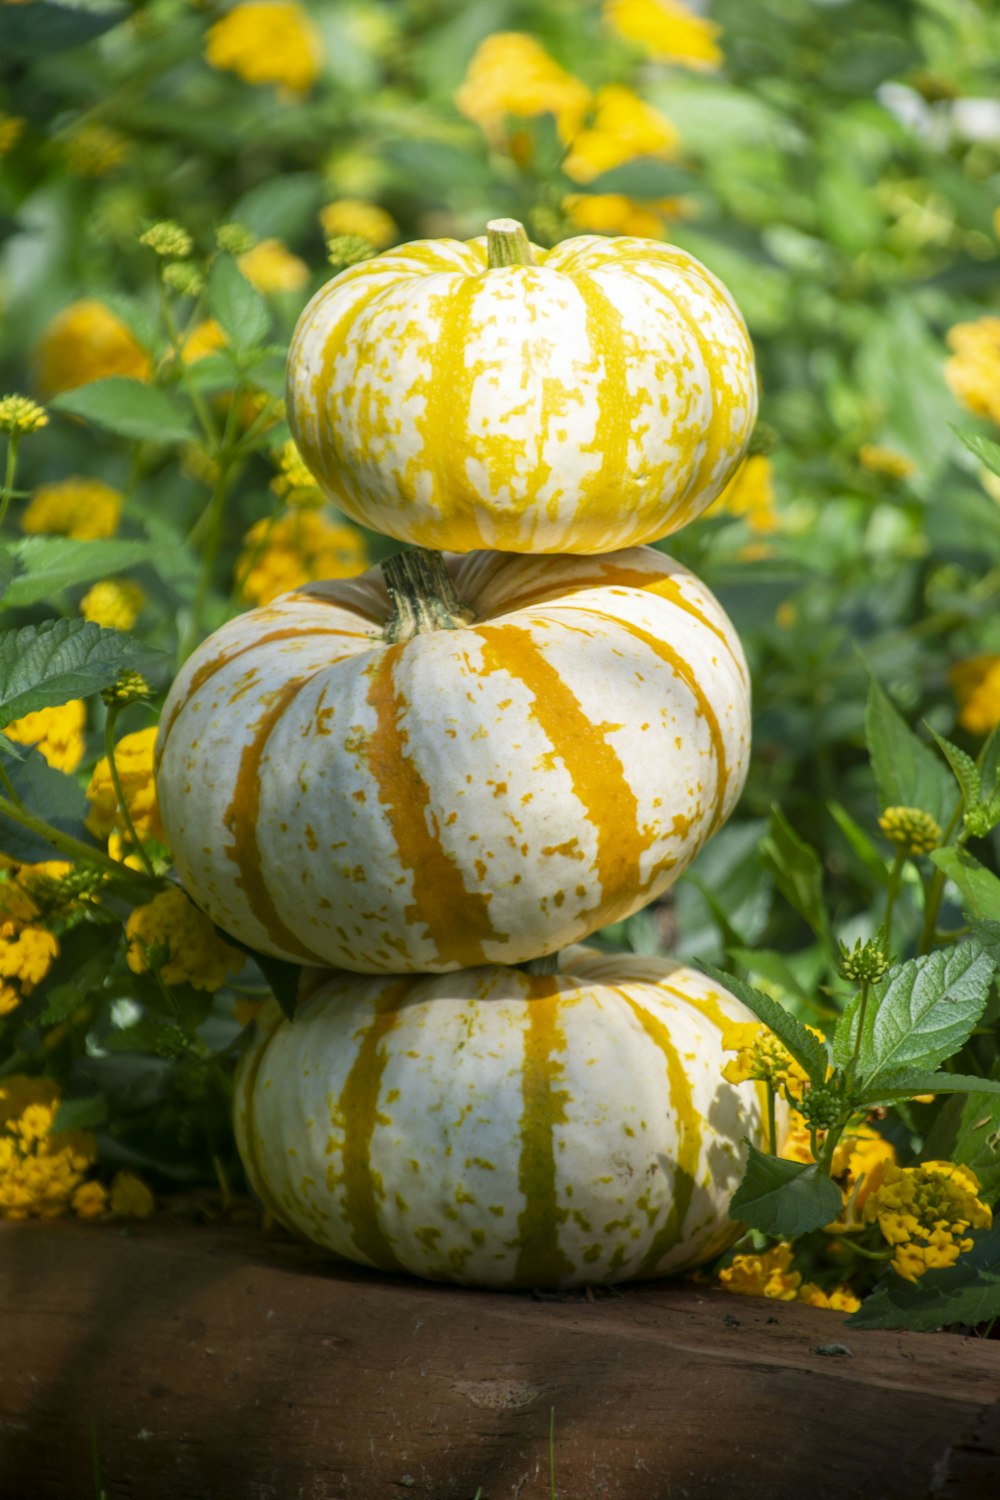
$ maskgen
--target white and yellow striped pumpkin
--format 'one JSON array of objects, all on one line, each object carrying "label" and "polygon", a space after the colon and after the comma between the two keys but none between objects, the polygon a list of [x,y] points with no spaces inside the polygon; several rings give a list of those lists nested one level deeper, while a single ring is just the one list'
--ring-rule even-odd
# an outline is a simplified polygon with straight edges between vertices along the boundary
[{"label": "white and yellow striped pumpkin", "polygon": [[580,236],[547,250],[531,247],[537,264],[488,267],[487,239],[418,241],[346,270],[318,292],[300,317],[288,358],[287,407],[293,434],[308,465],[342,510],[368,527],[429,548],[459,551],[487,548],[539,553],[599,553],[643,543],[671,533],[696,518],[721,491],[743,457],[754,424],[757,399],[752,349],[741,315],[722,284],[686,251],[653,239]]},{"label": "white and yellow striped pumpkin", "polygon": [[732,810],[745,780],[750,736],[748,675],[738,638],[716,599],[689,571],[652,548],[595,558],[540,558],[485,552],[447,560],[460,600],[475,617],[459,628],[429,630],[389,646],[384,637],[390,606],[381,572],[308,586],[230,621],[192,655],[170,690],[157,743],[159,805],[179,874],[188,893],[222,928],[256,949],[287,959],[366,972],[445,971],[487,962],[516,963],[557,949],[635,911],[665,890]]},{"label": "white and yellow striped pumpkin", "polygon": [[653,1277],[690,1268],[722,1251],[737,1235],[727,1205],[746,1164],[744,1137],[763,1147],[762,1084],[731,1085],[722,1078],[724,1026],[752,1019],[741,1003],[700,974],[667,960],[573,948],[560,955],[559,973],[540,977],[510,967],[486,966],[442,976],[325,976],[289,1023],[272,1001],[261,1015],[235,1082],[235,1124],[239,1149],[254,1191],[284,1225],[356,1262],[439,1280],[503,1287],[566,1286]]}]

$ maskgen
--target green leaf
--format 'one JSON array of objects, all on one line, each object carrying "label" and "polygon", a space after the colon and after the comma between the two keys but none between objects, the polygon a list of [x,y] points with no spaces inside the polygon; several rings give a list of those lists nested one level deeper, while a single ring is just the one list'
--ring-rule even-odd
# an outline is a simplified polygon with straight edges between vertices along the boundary
[{"label": "green leaf", "polygon": [[85,697],[111,684],[124,667],[146,672],[161,654],[134,638],[80,619],[59,619],[0,633],[0,728],[40,708],[55,707],[72,699]]},{"label": "green leaf", "polygon": [[963,1046],[984,1011],[995,964],[978,942],[966,941],[950,949],[939,950],[896,966],[873,987],[861,1036],[858,1083],[868,1094],[886,1085],[889,1075],[898,1075],[906,1069],[932,1069]]},{"label": "green leaf", "polygon": [[832,801],[827,804],[829,812],[840,829],[852,850],[866,871],[878,886],[887,887],[889,879],[889,871],[885,861],[874,842],[841,805]]},{"label": "green leaf", "polygon": [[678,195],[690,191],[697,181],[690,172],[664,162],[654,157],[638,157],[602,173],[582,187],[583,192],[597,194],[620,194],[640,200],[651,200]]},{"label": "green leaf", "polygon": [[823,943],[829,945],[831,940],[823,892],[823,874],[821,861],[813,847],[800,838],[790,826],[779,808],[775,805],[772,809],[768,832],[761,841],[759,848],[761,863],[772,875],[779,890],[792,907],[810,926]]},{"label": "green leaf", "polygon": [[1000,879],[965,850],[952,847],[946,847],[931,851],[930,860],[959,888],[965,908],[972,917],[1000,920]]},{"label": "green leaf", "polygon": [[112,968],[119,949],[121,928],[118,922],[102,925],[85,922],[60,937],[60,953],[44,984],[44,1007],[37,1019],[44,1028],[67,1020],[100,987]]},{"label": "green leaf", "polygon": [[842,1210],[842,1196],[840,1190],[816,1163],[802,1164],[767,1155],[750,1144],[746,1174],[729,1204],[732,1217],[764,1233],[781,1238],[793,1238],[824,1226],[836,1220]]},{"label": "green leaf", "polygon": [[[832,1040],[832,1052],[835,1066],[841,1069],[846,1068],[853,1054],[861,1005],[861,995],[857,992],[849,1002],[837,1022]],[[869,996],[869,1005],[874,1005],[874,1000]]]},{"label": "green leaf", "polygon": [[6,545],[0,545],[0,600],[5,596],[10,583],[14,575],[15,567],[13,554]]},{"label": "green leaf", "polygon": [[49,403],[50,409],[68,415],[74,416],[118,435],[134,439],[170,443],[185,442],[193,435],[188,409],[164,391],[138,380],[122,376],[110,376],[75,388],[56,397]]},{"label": "green leaf", "polygon": [[953,778],[948,769],[905,723],[876,679],[871,677],[866,718],[866,738],[882,807],[904,806],[920,809],[932,815],[943,828],[947,826],[957,801]]},{"label": "green leaf", "polygon": [[826,1047],[795,1017],[782,1006],[744,981],[728,974],[703,961],[699,966],[712,981],[727,990],[737,998],[780,1039],[787,1049],[805,1070],[811,1081],[818,1084],[825,1081],[828,1064]]},{"label": "green leaf", "polygon": [[1000,1094],[1000,1084],[974,1076],[963,1075],[942,1071],[929,1071],[905,1070],[899,1073],[886,1075],[876,1087],[864,1087],[858,1095],[851,1095],[858,1107],[871,1107],[875,1105],[896,1103],[923,1094],[951,1094],[966,1093],[974,1088],[984,1094]]},{"label": "green leaf", "polygon": [[1000,1082],[990,1080],[996,1087],[988,1093],[980,1086],[970,1088],[963,1108],[951,1157],[955,1162],[969,1167],[975,1172],[980,1184],[980,1196],[988,1203],[995,1204],[1000,1196]]},{"label": "green leaf", "polygon": [[991,731],[981,749],[977,758],[977,766],[979,770],[984,791],[988,797],[992,797],[1000,784],[1000,722],[998,722]]},{"label": "green leaf", "polygon": [[239,199],[228,212],[230,220],[244,225],[260,239],[278,237],[286,243],[296,242],[312,229],[315,216],[324,200],[324,183],[319,173],[306,172],[292,173],[282,172],[257,185]]},{"label": "green leaf", "polygon": [[961,429],[956,426],[952,425],[952,429],[967,448],[994,474],[1000,477],[1000,444],[973,432]]},{"label": "green leaf", "polygon": [[1000,968],[1000,921],[985,919],[974,919],[970,925],[970,934],[993,960],[996,967]]},{"label": "green leaf", "polygon": [[208,282],[207,297],[209,309],[223,329],[232,348],[238,352],[259,346],[267,337],[270,319],[266,301],[242,274],[231,256],[219,254],[213,263]]},{"label": "green leaf", "polygon": [[4,606],[21,607],[49,600],[63,589],[95,581],[147,561],[153,556],[153,550],[148,543],[129,540],[80,540],[64,537],[32,536],[13,542],[12,550],[19,566],[18,576],[10,584],[3,599]]},{"label": "green leaf", "polygon": [[[19,761],[10,764],[5,768],[17,794],[26,808],[56,828],[88,843],[94,842],[82,823],[87,809],[87,800],[83,790],[74,778],[49,766],[41,754],[33,749]],[[60,857],[53,846],[11,819],[0,814],[0,852],[20,863],[38,863]]]},{"label": "green leaf", "polygon": [[108,1117],[108,1107],[106,1098],[102,1093],[84,1097],[64,1099],[59,1103],[51,1128],[53,1132],[76,1130],[93,1130],[102,1125]]},{"label": "green leaf", "polygon": [[981,800],[981,780],[979,771],[972,758],[928,725],[929,731],[951,767],[962,791],[965,807],[969,809],[976,807]]},{"label": "green leaf", "polygon": [[52,3],[48,0],[35,0],[30,4],[5,6],[0,13],[0,57],[40,58],[52,52],[79,47],[119,24],[132,13],[122,6],[111,9],[85,9],[78,5],[66,6]]},{"label": "green leaf", "polygon": [[973,1247],[960,1255],[954,1266],[928,1270],[914,1284],[890,1270],[858,1310],[848,1317],[846,1324],[861,1328],[905,1328],[916,1331],[928,1331],[958,1323],[972,1326],[990,1321],[1000,1315],[1000,1227],[1000,1222],[990,1230],[972,1231]]}]

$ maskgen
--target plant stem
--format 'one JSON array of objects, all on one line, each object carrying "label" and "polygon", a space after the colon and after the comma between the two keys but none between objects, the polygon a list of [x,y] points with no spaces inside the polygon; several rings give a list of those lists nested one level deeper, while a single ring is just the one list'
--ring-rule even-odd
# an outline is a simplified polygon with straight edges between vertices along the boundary
[{"label": "plant stem", "polygon": [[0,795],[0,814],[36,834],[70,859],[83,861],[92,864],[119,879],[124,879],[157,892],[164,888],[164,882],[155,876],[151,878],[108,856],[102,851],[86,844],[67,833],[56,828],[4,796]]},{"label": "plant stem", "polygon": [[[946,880],[944,872],[936,867],[934,875],[924,889],[924,916],[919,947],[920,955],[929,952],[934,942],[938,918]],[[964,812],[964,797],[956,809],[942,837],[942,846],[948,846],[956,832]],[[964,840],[960,838],[957,842],[957,847],[961,847]]]},{"label": "plant stem", "polygon": [[536,264],[525,229],[519,221],[508,218],[500,218],[487,222],[487,246],[488,268],[493,269],[515,266],[530,266]]},{"label": "plant stem", "polygon": [[888,883],[884,921],[886,951],[891,952],[891,932],[894,908],[900,885],[903,867],[906,861],[906,856],[902,849],[897,849]]},{"label": "plant stem", "polygon": [[218,473],[209,503],[204,513],[206,534],[189,624],[179,654],[179,661],[183,662],[199,642],[202,635],[203,619],[210,590],[213,570],[221,542],[226,500],[233,466],[231,444],[241,386],[237,384],[232,393],[222,444],[217,455]]},{"label": "plant stem", "polygon": [[777,1156],[776,1133],[776,1092],[769,1082],[767,1088],[767,1115],[769,1151],[772,1156]]},{"label": "plant stem", "polygon": [[471,612],[463,608],[440,553],[423,548],[413,548],[387,558],[381,565],[384,578],[394,609],[384,631],[385,642],[392,644],[409,639],[421,632],[443,629],[459,629],[471,621]]},{"label": "plant stem", "polygon": [[159,279],[158,287],[161,310],[176,368],[207,439],[213,447],[218,447],[219,439],[215,423],[210,411],[201,394],[197,389],[191,377],[189,368],[183,356],[183,344],[163,282]]},{"label": "plant stem", "polygon": [[104,736],[105,753],[108,761],[110,775],[121,815],[132,844],[139,856],[147,874],[155,879],[156,873],[147,851],[135,827],[120,778],[115,758],[114,727],[119,713],[119,705],[112,705],[108,710],[105,723]]},{"label": "plant stem", "polygon": [[13,494],[19,438],[20,434],[11,431],[8,437],[5,471],[3,486],[0,496],[0,525],[4,520]]},{"label": "plant stem", "polygon": [[850,1063],[852,1077],[859,1057],[868,1000],[871,985],[869,980],[862,981],[860,1004],[857,1023],[857,1030]]}]

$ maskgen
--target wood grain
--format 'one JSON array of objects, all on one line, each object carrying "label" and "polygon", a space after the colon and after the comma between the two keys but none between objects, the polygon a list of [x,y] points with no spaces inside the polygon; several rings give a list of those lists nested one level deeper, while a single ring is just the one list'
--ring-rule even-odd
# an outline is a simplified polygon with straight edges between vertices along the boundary
[{"label": "wood grain", "polygon": [[[553,1411],[556,1483],[559,1500],[847,1500],[996,1497],[1000,1483],[1000,1347],[966,1337],[850,1331],[837,1314],[679,1285],[651,1284],[601,1295],[549,1298],[448,1289],[357,1270],[275,1233],[153,1223],[134,1228],[24,1224],[0,1225],[0,1310],[4,1342],[0,1382],[0,1497],[12,1500],[94,1500],[92,1433],[109,1500],[471,1500],[549,1500],[549,1416]],[[819,1352],[834,1343],[850,1353]]]}]

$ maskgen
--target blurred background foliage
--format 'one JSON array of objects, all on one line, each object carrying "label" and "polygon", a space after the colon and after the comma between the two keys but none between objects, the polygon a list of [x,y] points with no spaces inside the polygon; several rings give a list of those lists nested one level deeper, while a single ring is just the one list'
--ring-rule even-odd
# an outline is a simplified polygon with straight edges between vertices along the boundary
[{"label": "blurred background foliage", "polygon": [[[604,934],[606,942],[730,962],[814,1019],[831,1006],[818,987],[831,971],[830,933],[851,942],[878,926],[892,850],[875,830],[876,794],[863,735],[870,674],[912,724],[925,721],[974,754],[1000,714],[1000,484],[953,428],[995,438],[1000,414],[1000,84],[1000,12],[987,0],[555,0],[330,0],[220,5],[154,0],[133,7],[0,2],[0,389],[55,403],[47,430],[24,440],[6,530],[131,541],[97,578],[55,580],[45,600],[5,601],[8,626],[79,615],[130,631],[161,654],[148,673],[161,694],[181,653],[233,610],[314,577],[356,571],[395,546],[348,524],[318,497],[289,448],[281,408],[283,349],[307,296],[342,265],[414,236],[474,237],[494,215],[519,217],[543,246],[577,232],[650,234],[690,249],[724,280],[743,310],[756,346],[762,391],[761,422],[749,462],[705,518],[665,544],[718,592],[746,643],[756,695],[754,766],[740,809],[665,902]],[[196,1181],[213,1155],[232,1168],[220,1100],[185,1071],[190,1055],[137,1061],[144,1037],[135,1032],[130,1114],[107,1159]],[[115,1087],[107,1029],[133,1029],[145,1003],[123,966],[101,994],[135,1005],[48,1048],[46,1066],[71,1094]],[[48,1035],[44,979],[5,1021],[6,1072],[28,1067]],[[170,405],[115,418],[81,390],[111,374],[156,388]],[[223,1058],[245,1014],[228,988],[195,1021]],[[82,788],[102,753],[103,707],[91,699],[72,773]],[[920,924],[916,876],[899,899],[902,947]],[[232,260],[256,294],[242,303],[223,266]],[[980,860],[996,866],[992,835],[974,845]],[[963,921],[949,885],[943,925]],[[245,349],[233,331],[241,316],[254,324]],[[134,707],[134,730],[155,717]]]}]

